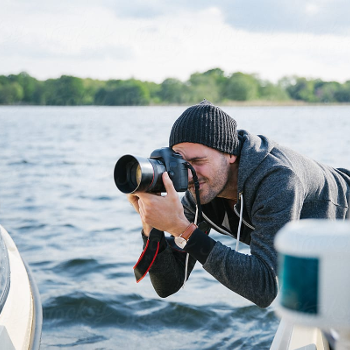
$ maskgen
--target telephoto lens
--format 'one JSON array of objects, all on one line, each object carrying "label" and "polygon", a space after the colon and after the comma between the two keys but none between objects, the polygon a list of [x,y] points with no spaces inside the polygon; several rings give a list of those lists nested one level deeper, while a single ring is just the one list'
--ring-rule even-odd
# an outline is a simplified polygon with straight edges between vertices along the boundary
[{"label": "telephoto lens", "polygon": [[165,166],[160,160],[137,157],[130,155],[125,155],[120,158],[116,164],[114,174],[115,183],[119,190],[124,193],[133,193],[137,191],[142,192],[164,192],[164,186],[162,180],[162,173],[166,171]]}]

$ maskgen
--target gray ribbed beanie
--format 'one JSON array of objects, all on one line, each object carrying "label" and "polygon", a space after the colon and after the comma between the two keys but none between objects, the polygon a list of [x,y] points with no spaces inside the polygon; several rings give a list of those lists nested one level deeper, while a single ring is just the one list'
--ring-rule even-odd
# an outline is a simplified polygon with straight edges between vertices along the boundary
[{"label": "gray ribbed beanie", "polygon": [[177,144],[184,142],[198,143],[229,154],[239,155],[239,141],[237,131],[237,125],[235,120],[218,107],[215,106],[205,99],[200,103],[190,107],[184,111],[180,117],[174,123],[170,134],[169,143],[169,147],[172,147]]}]

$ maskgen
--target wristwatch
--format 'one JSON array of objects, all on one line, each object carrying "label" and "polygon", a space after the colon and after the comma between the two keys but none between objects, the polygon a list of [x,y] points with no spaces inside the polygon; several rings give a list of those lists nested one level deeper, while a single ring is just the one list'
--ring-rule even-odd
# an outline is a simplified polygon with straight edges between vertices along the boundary
[{"label": "wristwatch", "polygon": [[185,247],[192,233],[199,227],[193,223],[191,223],[181,235],[176,237],[175,238],[174,240],[176,245],[182,249]]}]

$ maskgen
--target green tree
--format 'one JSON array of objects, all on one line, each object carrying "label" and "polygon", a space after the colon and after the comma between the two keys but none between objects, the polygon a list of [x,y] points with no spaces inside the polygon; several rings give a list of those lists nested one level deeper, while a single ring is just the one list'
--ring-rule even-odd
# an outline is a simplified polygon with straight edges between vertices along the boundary
[{"label": "green tree", "polygon": [[188,86],[181,82],[180,80],[172,78],[168,78],[163,81],[160,86],[160,90],[158,94],[159,98],[163,102],[175,104],[179,104],[188,103],[190,99],[189,96]]},{"label": "green tree", "polygon": [[82,79],[71,76],[62,75],[59,79],[50,79],[45,81],[44,86],[44,98],[45,104],[50,105],[81,105],[83,100],[84,94],[84,88]]},{"label": "green tree", "polygon": [[315,80],[314,93],[315,97],[318,101],[326,103],[330,103],[335,102],[337,101],[336,96],[336,92],[340,90],[341,86],[341,84],[337,82],[324,82],[320,80],[316,81]]},{"label": "green tree", "polygon": [[23,89],[23,93],[22,102],[28,104],[35,104],[38,102],[34,99],[37,95],[37,91],[39,83],[38,80],[32,77],[28,74],[26,72],[22,72],[17,75],[9,75],[8,80],[9,78],[9,81],[18,83],[21,87]]},{"label": "green tree", "polygon": [[150,100],[149,100],[151,104],[157,104],[161,103],[161,101],[159,95],[161,89],[161,85],[153,82],[151,82],[145,81],[147,82],[143,82],[144,86],[148,91]]},{"label": "green tree", "polygon": [[98,104],[113,106],[117,106],[148,105],[150,101],[150,94],[147,86],[140,81],[132,79],[128,80],[122,81],[109,81],[105,87],[98,90],[95,96],[95,103]]},{"label": "green tree", "polygon": [[259,83],[257,78],[253,75],[246,74],[239,72],[233,74],[227,78],[223,94],[225,98],[229,100],[242,101],[254,100],[259,98]]},{"label": "green tree", "polygon": [[290,100],[290,96],[289,95],[282,85],[279,84],[275,85],[268,81],[260,81],[259,88],[259,95],[261,100],[274,101],[285,101]]},{"label": "green tree", "polygon": [[20,84],[16,82],[12,82],[6,77],[2,76],[1,78],[0,76],[0,104],[3,104],[8,105],[20,103],[23,97],[23,89]]},{"label": "green tree", "polygon": [[104,87],[100,87],[102,88],[98,89],[94,96],[94,104],[97,105],[105,105],[106,97],[107,93],[107,89]]},{"label": "green tree", "polygon": [[225,81],[225,74],[223,70],[219,68],[213,68],[203,73],[203,75],[212,77],[214,79],[219,83]]},{"label": "green tree", "polygon": [[89,79],[91,78],[87,78],[82,80],[83,88],[84,92],[82,98],[81,104],[84,105],[93,105],[97,91],[106,85],[104,81]]},{"label": "green tree", "polygon": [[223,70],[219,68],[214,68],[203,72],[197,72],[192,74],[189,79],[185,82],[172,78],[165,79],[161,84],[133,79],[123,80],[111,80],[105,81],[89,79],[84,79],[64,75],[57,79],[48,79],[44,81],[40,81],[23,72],[6,76],[0,76],[0,104],[70,105],[138,105],[161,104],[182,104],[197,103],[205,98],[214,103],[220,103],[231,100],[242,101],[256,100],[283,101],[290,99],[311,102],[329,103],[334,102],[350,102],[350,80],[343,84],[333,81],[323,81],[319,79],[308,79],[296,76],[284,77],[275,84],[266,80],[262,80],[254,74],[246,74],[239,72],[226,76]]},{"label": "green tree", "polygon": [[292,77],[294,78],[290,79],[290,83],[286,88],[287,92],[288,92],[292,99],[305,101],[308,102],[317,102],[318,100],[314,93],[315,81],[313,80],[307,80],[306,78],[298,77]]},{"label": "green tree", "polygon": [[44,105],[46,104],[45,95],[45,81],[37,81],[36,89],[35,90],[32,96],[32,100],[28,103],[32,104],[39,105]]},{"label": "green tree", "polygon": [[222,70],[218,68],[214,68],[203,73],[195,73],[191,75],[188,82],[190,93],[190,98],[191,102],[197,103],[205,98],[210,101],[214,103],[219,103],[222,99],[222,87],[226,79]]},{"label": "green tree", "polygon": [[350,81],[347,81],[339,87],[339,89],[335,92],[334,96],[336,101],[339,102],[343,102],[341,103],[348,102],[346,103],[350,102]]}]

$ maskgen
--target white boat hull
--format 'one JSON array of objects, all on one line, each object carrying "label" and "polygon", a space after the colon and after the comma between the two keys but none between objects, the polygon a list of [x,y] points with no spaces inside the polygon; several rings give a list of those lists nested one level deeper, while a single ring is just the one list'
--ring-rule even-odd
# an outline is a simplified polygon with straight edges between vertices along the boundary
[{"label": "white boat hull", "polygon": [[3,292],[2,309],[0,315],[0,338],[1,350],[34,350],[39,349],[40,343],[42,324],[42,308],[38,291],[34,282],[31,277],[31,272],[22,259],[13,240],[4,228],[0,224],[0,233],[2,237],[3,246],[0,254],[8,254],[9,280],[9,286],[8,290]]}]

